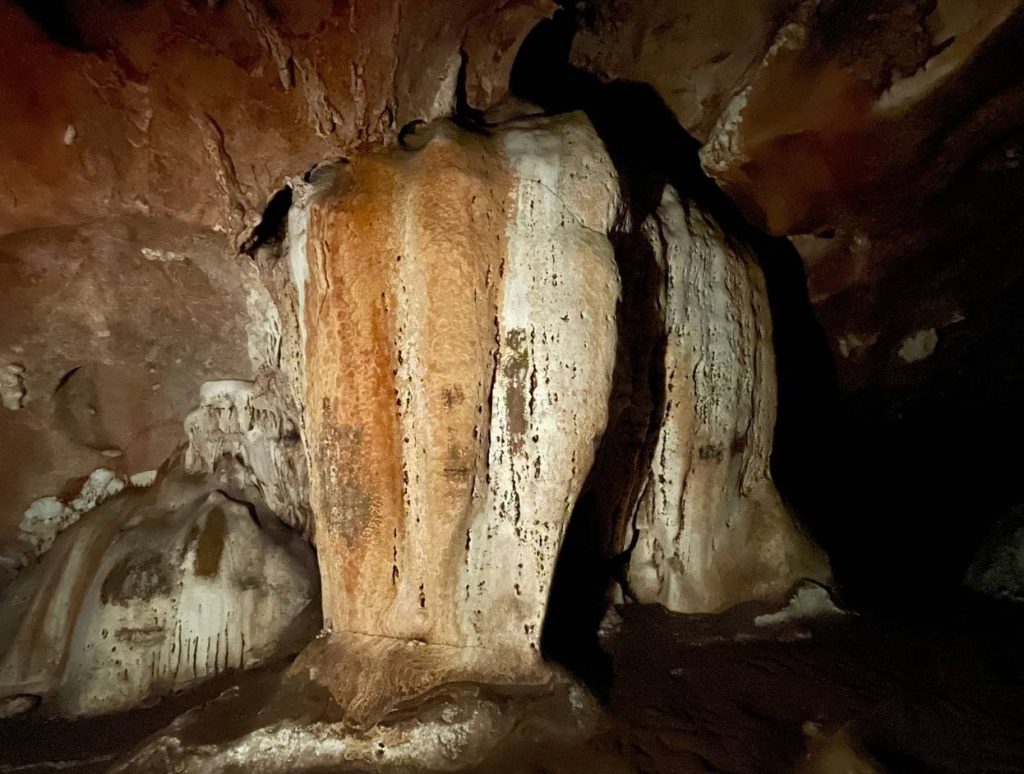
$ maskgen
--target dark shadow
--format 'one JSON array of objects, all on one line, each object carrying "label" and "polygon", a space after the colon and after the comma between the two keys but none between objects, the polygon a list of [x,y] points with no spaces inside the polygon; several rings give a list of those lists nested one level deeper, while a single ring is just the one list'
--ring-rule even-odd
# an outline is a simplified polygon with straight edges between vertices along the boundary
[{"label": "dark shadow", "polygon": [[15,0],[15,2],[51,41],[59,46],[84,53],[90,50],[82,31],[76,20],[70,3],[65,0]]},{"label": "dark shadow", "polygon": [[239,251],[252,257],[260,246],[271,244],[280,244],[284,239],[286,231],[288,213],[291,207],[293,199],[293,192],[290,185],[282,188],[273,194],[265,208],[260,221],[253,229],[250,235],[242,245]]}]

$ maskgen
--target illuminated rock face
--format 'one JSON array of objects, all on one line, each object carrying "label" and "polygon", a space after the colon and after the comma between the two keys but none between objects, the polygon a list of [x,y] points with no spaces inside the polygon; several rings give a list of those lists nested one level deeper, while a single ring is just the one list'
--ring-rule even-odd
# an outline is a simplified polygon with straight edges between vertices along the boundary
[{"label": "illuminated rock face", "polygon": [[[617,209],[617,179],[602,145],[585,118],[577,115],[513,123],[483,137],[446,124],[428,128],[432,136],[415,138],[420,150],[371,153],[340,169],[330,189],[314,195],[308,207],[301,271],[310,277],[300,292],[305,344],[305,433],[311,459],[310,482],[324,592],[325,623],[350,654],[365,651],[384,681],[395,678],[388,660],[418,661],[414,683],[471,678],[500,682],[540,680],[539,641],[552,575],[565,528],[605,426],[615,347],[615,310],[620,286],[608,233]],[[378,688],[362,685],[339,697],[350,707],[399,700],[397,695],[365,696]],[[400,642],[421,644],[409,651]]]},{"label": "illuminated rock face", "polygon": [[[619,273],[609,234],[630,226],[618,200],[619,182],[603,146],[582,114],[510,122],[481,136],[444,123],[427,126],[406,142],[409,149],[368,154],[320,175],[320,182],[298,191],[284,251],[295,286],[294,317],[282,326],[296,342],[292,380],[300,391],[327,626],[333,635],[312,645],[298,664],[327,684],[355,722],[371,723],[395,703],[446,681],[530,682],[546,679],[538,644],[563,535],[607,426],[619,328],[636,322],[619,318]],[[657,436],[653,462],[641,471],[629,581],[638,599],[689,612],[718,610],[745,599],[780,595],[801,577],[827,578],[827,566],[781,504],[768,471],[775,412],[775,377],[765,283],[749,250],[728,240],[711,218],[667,189],[661,208],[641,226],[661,267],[662,284],[648,303],[663,316],[666,345],[654,370],[664,381],[664,404],[650,431]]]},{"label": "illuminated rock face", "polygon": [[185,456],[185,468],[192,473],[219,473],[233,492],[244,492],[250,485],[257,489],[260,498],[284,523],[311,538],[313,526],[308,503],[307,459],[298,428],[297,412],[286,390],[280,385],[279,372],[264,367],[254,382],[238,380],[218,380],[204,383],[200,392],[200,406],[186,418],[185,425],[189,440]]},{"label": "illuminated rock face", "polygon": [[714,612],[745,600],[780,595],[801,578],[828,579],[827,562],[796,527],[770,479],[769,464],[776,413],[776,384],[769,311],[763,276],[749,249],[725,236],[713,219],[692,202],[683,204],[669,187],[655,216],[646,226],[650,241],[665,267],[665,393],[663,414],[649,474],[636,509],[636,544],[630,557],[629,583],[639,601],[660,603],[679,612]]},{"label": "illuminated rock face", "polygon": [[70,717],[127,710],[154,696],[194,685],[224,672],[252,667],[310,637],[319,619],[314,561],[308,545],[279,527],[268,513],[258,520],[254,506],[224,496],[215,480],[189,476],[173,469],[148,489],[132,487],[115,496],[62,533],[40,563],[23,572],[6,591],[0,611],[0,709],[41,697],[51,710]]},{"label": "illuminated rock face", "polygon": [[236,244],[245,238],[275,190],[323,159],[344,156],[359,148],[393,141],[404,123],[452,115],[460,66],[464,71],[465,98],[482,110],[504,97],[510,68],[523,36],[556,7],[547,0],[516,0],[498,5],[485,0],[432,2],[429,13],[416,1],[337,3],[326,0],[275,0],[131,6],[71,0],[52,12],[8,2],[0,8],[0,25],[10,33],[9,72],[0,82],[0,97],[7,119],[0,124],[0,143],[11,150],[0,161],[0,233],[130,214],[172,218],[229,234]]},{"label": "illuminated rock face", "polygon": [[39,228],[0,236],[0,436],[4,446],[0,466],[0,587],[7,561],[20,566],[35,554],[19,543],[30,512],[41,498],[56,507],[75,498],[87,477],[98,469],[109,469],[124,479],[157,469],[186,438],[182,422],[195,405],[201,383],[224,376],[248,380],[268,356],[249,345],[257,340],[260,279],[250,261],[226,257],[227,242],[221,235],[174,221],[133,216],[104,219],[74,227]]}]

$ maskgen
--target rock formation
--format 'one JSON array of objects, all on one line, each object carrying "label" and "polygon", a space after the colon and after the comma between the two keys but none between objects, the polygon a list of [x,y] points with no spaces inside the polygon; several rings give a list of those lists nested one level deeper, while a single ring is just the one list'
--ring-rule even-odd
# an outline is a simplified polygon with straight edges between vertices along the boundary
[{"label": "rock formation", "polygon": [[596,3],[592,24],[585,25],[573,43],[572,61],[589,71],[651,83],[677,118],[702,144],[703,166],[736,200],[751,219],[777,234],[792,235],[807,269],[809,290],[828,335],[843,388],[921,382],[931,373],[927,364],[910,365],[898,355],[903,340],[919,330],[946,328],[960,321],[976,300],[991,294],[1000,270],[990,265],[999,235],[1016,224],[1022,93],[1019,49],[1024,13],[1018,2],[876,0],[852,5],[818,0],[699,3],[645,1]]},{"label": "rock formation", "polygon": [[222,473],[227,479],[233,492],[243,493],[248,487],[255,487],[261,499],[277,516],[294,529],[311,538],[314,526],[308,501],[309,490],[306,455],[299,429],[297,410],[286,387],[280,385],[280,372],[263,367],[256,381],[224,380],[207,382],[200,388],[200,406],[186,418],[185,425],[189,440],[184,461],[185,469],[194,473]]},{"label": "rock formation", "polygon": [[134,216],[106,219],[73,227],[42,228],[0,236],[0,371],[6,375],[0,418],[0,543],[11,547],[11,553],[25,553],[14,545],[27,512],[41,497],[66,504],[77,497],[84,481],[96,470],[109,469],[122,479],[157,469],[185,438],[183,420],[195,405],[200,385],[206,380],[228,377],[250,379],[267,355],[250,349],[249,341],[259,342],[258,274],[250,264],[225,258],[226,241],[220,236],[173,221]]},{"label": "rock formation", "polygon": [[355,149],[390,142],[407,122],[451,115],[460,81],[466,102],[481,110],[500,100],[507,90],[508,73],[522,37],[555,7],[549,0],[514,0],[496,5],[485,0],[433,2],[429,14],[416,2],[359,2],[339,5],[328,0],[290,0],[132,5],[72,0],[52,9],[5,1],[0,7],[0,23],[9,36],[9,70],[0,83],[0,100],[8,108],[0,129],[0,144],[12,150],[0,162],[0,233],[130,214],[170,218],[225,234],[236,244],[245,241],[274,192],[290,178],[325,160],[345,156]]},{"label": "rock formation", "polygon": [[[916,575],[903,555],[930,556],[960,583],[970,543],[987,529],[960,516],[1020,503],[1014,459],[977,453],[1019,435],[1017,352],[1024,346],[1024,265],[1019,261],[1024,145],[1024,6],[1015,0],[593,0],[433,0],[193,0],[171,3],[0,0],[7,55],[0,92],[0,376],[0,718],[35,708],[73,717],[131,709],[226,672],[298,653],[281,682],[298,681],[330,709],[309,729],[249,729],[215,756],[186,734],[158,739],[138,760],[231,767],[249,755],[312,754],[333,739],[333,763],[443,766],[518,725],[508,697],[583,703],[581,686],[559,683],[574,627],[592,639],[611,598],[657,604],[680,613],[713,613],[798,588],[790,614],[825,596],[831,566],[792,515],[791,507],[887,594]],[[967,580],[988,593],[1020,599],[1020,514],[992,531]],[[886,480],[898,483],[903,500],[879,496]],[[909,436],[917,456],[890,451]],[[932,384],[927,400],[903,389]]]},{"label": "rock formation", "polygon": [[298,287],[305,344],[303,362],[306,441],[312,461],[310,482],[324,592],[325,624],[342,647],[335,655],[359,659],[367,673],[342,677],[352,695],[338,697],[356,718],[441,681],[534,682],[544,679],[538,646],[550,584],[563,533],[604,428],[615,349],[615,309],[620,286],[608,231],[616,214],[618,188],[614,170],[590,124],[579,115],[515,122],[481,135],[448,124],[431,125],[414,141],[418,148],[362,156],[337,170],[333,183],[309,201],[297,276],[309,278]]},{"label": "rock formation", "polygon": [[[615,365],[647,336],[622,309],[620,268],[637,259],[614,235],[633,226],[619,196],[624,183],[588,119],[576,112],[558,117],[521,117],[467,131],[448,121],[425,124],[403,137],[403,147],[364,153],[294,181],[279,228],[270,223],[252,241],[253,262],[233,263],[244,278],[229,321],[242,335],[221,340],[236,351],[220,361],[224,377],[195,383],[203,368],[188,373],[200,405],[185,418],[184,470],[217,477],[220,489],[237,499],[256,499],[318,545],[327,638],[312,644],[296,665],[327,685],[353,722],[370,725],[392,707],[445,682],[544,683],[551,676],[540,654],[540,639],[563,537],[608,426]],[[750,597],[778,596],[802,576],[824,578],[828,572],[782,506],[767,470],[774,416],[774,374],[764,285],[750,252],[724,236],[712,218],[668,187],[660,208],[638,227],[659,277],[627,309],[651,309],[665,344],[651,370],[659,395],[649,441],[655,456],[625,487],[637,497],[609,528],[620,537],[612,552],[632,551],[627,581],[635,598],[690,612],[717,610]],[[7,403],[47,408],[54,427],[85,448],[114,460],[132,424],[108,421],[122,406],[103,392],[123,384],[105,376],[109,358],[69,370],[48,398],[38,367],[9,370]],[[58,544],[68,556],[119,508],[103,506],[74,528],[68,526],[102,498],[38,498],[28,512],[46,544],[63,528]],[[195,282],[203,268],[195,242],[181,245],[171,242],[139,251],[138,265],[154,271],[152,308],[183,299],[158,292],[164,277]],[[136,682],[85,707],[78,687],[57,705],[72,713],[114,709],[179,683],[154,666],[150,682]],[[85,583],[46,555],[16,588],[43,576],[46,588]],[[59,697],[56,684],[78,685],[76,677],[34,666],[39,692]],[[198,611],[182,606],[172,619],[184,630],[206,626]],[[116,489],[132,482],[120,467],[109,476]],[[117,341],[130,362],[136,346],[128,334]],[[35,602],[30,613],[45,622],[53,612]],[[149,654],[159,665],[171,657],[158,649]],[[501,113],[531,112],[512,104]],[[10,659],[25,659],[16,643]]]},{"label": "rock formation", "polygon": [[50,710],[72,717],[129,709],[163,693],[193,685],[228,670],[245,669],[288,650],[315,630],[319,617],[315,571],[309,547],[277,528],[265,511],[262,522],[251,504],[232,500],[216,489],[216,480],[189,476],[174,468],[148,488],[128,488],[64,531],[38,564],[20,574],[6,593],[0,611],[0,706],[31,706],[19,700],[44,698]]},{"label": "rock formation", "polygon": [[630,555],[629,584],[638,601],[657,602],[679,612],[716,612],[746,599],[777,597],[802,578],[828,578],[827,564],[808,539],[794,525],[771,480],[769,465],[775,421],[776,390],[770,319],[763,277],[749,249],[724,235],[716,223],[693,202],[682,202],[669,186],[654,217],[646,224],[649,240],[665,271],[664,304],[666,343],[664,354],[664,405],[652,462],[634,511],[635,544]]}]

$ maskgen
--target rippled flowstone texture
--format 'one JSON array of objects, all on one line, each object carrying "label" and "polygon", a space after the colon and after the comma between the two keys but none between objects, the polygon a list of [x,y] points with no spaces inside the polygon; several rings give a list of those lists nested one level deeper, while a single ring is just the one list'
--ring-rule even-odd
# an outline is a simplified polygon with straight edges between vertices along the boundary
[{"label": "rippled flowstone texture", "polygon": [[[538,652],[555,566],[569,520],[607,428],[613,371],[621,350],[620,267],[611,234],[628,225],[616,171],[601,141],[582,113],[552,118],[522,118],[472,133],[449,123],[428,124],[406,138],[404,148],[368,154],[317,173],[312,184],[297,189],[282,252],[293,285],[280,297],[289,381],[298,392],[310,465],[310,491],[324,592],[325,637],[310,646],[295,666],[328,686],[353,722],[370,724],[396,705],[447,681],[542,684],[549,674]],[[827,577],[827,567],[781,505],[767,470],[774,419],[774,375],[764,283],[749,251],[730,242],[710,219],[668,190],[661,210],[641,227],[663,267],[664,285],[645,303],[664,306],[665,361],[655,365],[666,386],[662,413],[652,427],[658,449],[650,470],[640,471],[630,580],[639,598],[686,610],[715,610],[750,597],[779,595],[801,576]],[[623,551],[633,543],[632,530],[623,528]]]},{"label": "rippled flowstone texture", "polygon": [[449,123],[433,125],[409,141],[419,150],[395,150],[363,156],[336,170],[332,184],[312,196],[305,212],[291,219],[304,242],[289,249],[299,285],[306,439],[312,460],[310,483],[324,593],[325,626],[333,633],[303,656],[333,689],[354,720],[371,721],[387,708],[440,682],[535,683],[547,680],[538,645],[560,541],[605,424],[615,348],[615,310],[620,285],[608,232],[616,213],[618,187],[614,171],[595,132],[580,114],[559,118],[514,122],[486,135],[460,131]]},{"label": "rippled flowstone texture", "polygon": [[74,717],[129,709],[169,691],[190,687],[221,673],[247,668],[287,651],[311,635],[319,621],[316,577],[310,547],[275,523],[275,516],[246,502],[232,499],[219,490],[217,480],[188,475],[176,468],[164,473],[148,488],[129,487],[61,533],[39,564],[20,574],[5,594],[0,611],[0,709],[18,711],[42,698],[49,712]]},{"label": "rippled flowstone texture", "polygon": [[656,444],[634,511],[635,544],[630,555],[629,584],[639,602],[658,602],[677,612],[716,612],[748,599],[778,597],[800,578],[829,579],[827,560],[796,526],[774,487],[769,470],[777,402],[771,323],[764,280],[751,249],[725,235],[714,219],[693,202],[681,202],[674,189],[667,187],[660,206],[644,227],[653,250],[664,270],[664,400]]}]

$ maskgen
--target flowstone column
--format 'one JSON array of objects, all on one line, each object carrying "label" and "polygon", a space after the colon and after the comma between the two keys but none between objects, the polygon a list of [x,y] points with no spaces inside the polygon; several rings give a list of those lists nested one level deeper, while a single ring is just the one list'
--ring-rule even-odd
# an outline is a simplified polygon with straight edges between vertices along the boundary
[{"label": "flowstone column", "polygon": [[470,133],[447,123],[431,125],[413,139],[418,149],[372,152],[336,169],[332,185],[312,195],[290,219],[292,269],[297,281],[302,332],[306,442],[310,453],[310,482],[323,587],[325,622],[331,632],[304,657],[355,722],[372,723],[389,708],[442,682],[541,683],[549,677],[539,655],[539,640],[553,572],[563,534],[605,426],[616,344],[615,311],[620,285],[608,232],[618,208],[618,181],[602,144],[582,114],[509,123],[485,135]]},{"label": "flowstone column", "polygon": [[723,233],[716,221],[692,201],[682,201],[674,189],[666,187],[659,209],[643,226],[665,272],[664,404],[653,457],[634,512],[635,545],[630,556],[628,575],[631,591],[640,602],[657,602],[674,611],[692,613],[716,612],[748,599],[778,597],[803,578],[828,581],[828,563],[822,553],[796,525],[774,486],[769,467],[776,415],[777,393],[770,313],[763,275],[750,248]]}]

